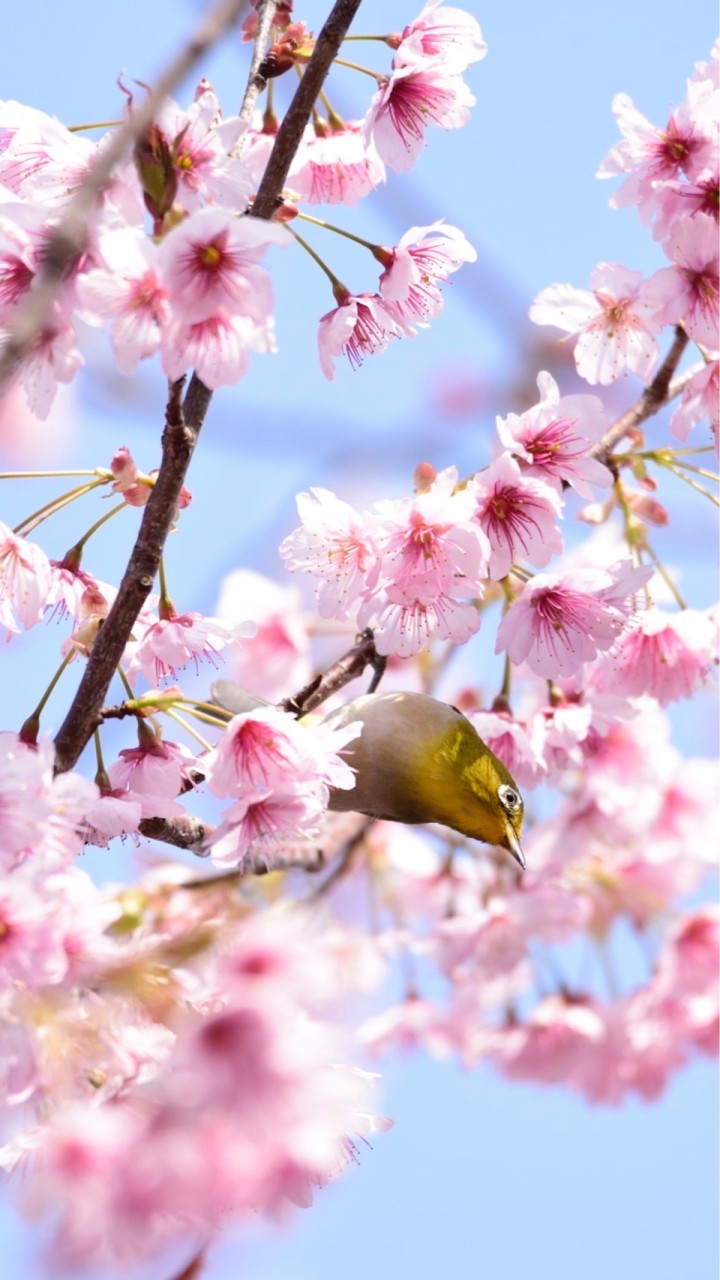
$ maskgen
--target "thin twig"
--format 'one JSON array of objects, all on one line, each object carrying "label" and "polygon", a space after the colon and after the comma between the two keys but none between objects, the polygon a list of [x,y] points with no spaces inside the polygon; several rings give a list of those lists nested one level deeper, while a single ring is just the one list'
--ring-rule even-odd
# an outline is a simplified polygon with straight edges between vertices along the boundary
[{"label": "thin twig", "polygon": [[595,446],[590,455],[606,465],[616,445],[636,428],[645,420],[656,413],[668,401],[671,389],[675,395],[675,384],[671,385],[672,378],[689,339],[684,330],[679,325],[675,331],[673,343],[662,365],[650,384],[646,387],[636,404],[618,419]]},{"label": "thin twig", "polygon": [[254,201],[253,212],[255,216],[269,218],[274,214],[278,197],[284,186],[291,164],[301,140],[306,126],[329,69],[360,5],[361,0],[337,0],[316,41],[314,50],[290,105],[279,128],[271,155]]},{"label": "thin twig", "polygon": [[[276,0],[261,0],[258,15],[258,23],[246,88],[243,97],[239,118],[245,121],[249,120],[260,93],[265,89],[267,81],[259,69],[264,60],[270,33],[277,9]],[[238,145],[238,155],[241,151],[243,139],[241,138]]]},{"label": "thin twig", "polygon": [[139,106],[134,107],[129,120],[114,133],[107,146],[97,153],[49,240],[42,264],[33,281],[33,288],[15,310],[0,355],[0,388],[13,376],[48,324],[59,287],[86,247],[89,220],[98,200],[106,189],[114,171],[132,145],[148,128],[162,103],[176,85],[226,32],[238,18],[248,0],[222,0],[199,24],[196,30],[160,77],[155,88]]},{"label": "thin twig", "polygon": [[294,715],[298,718],[308,714],[327,700],[330,696],[361,675],[367,666],[372,666],[375,673],[370,691],[374,690],[384,669],[386,659],[377,654],[371,630],[365,630],[362,634],[356,644],[324,673],[316,676],[302,689],[296,694],[279,702],[281,709]]}]

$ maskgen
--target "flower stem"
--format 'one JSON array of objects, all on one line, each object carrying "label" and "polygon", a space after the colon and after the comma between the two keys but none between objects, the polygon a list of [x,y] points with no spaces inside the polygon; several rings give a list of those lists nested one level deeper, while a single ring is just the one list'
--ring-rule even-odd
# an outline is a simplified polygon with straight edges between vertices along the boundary
[{"label": "flower stem", "polygon": [[385,78],[372,70],[361,65],[335,57],[333,64],[355,70],[369,76],[375,80],[378,85],[382,84]]},{"label": "flower stem", "polygon": [[305,250],[321,269],[329,279],[333,288],[335,294],[341,293],[350,294],[350,292],[334,274],[325,263],[323,260],[299,234],[288,223],[287,228],[297,241]]},{"label": "flower stem", "polygon": [[98,478],[93,481],[73,489],[45,504],[20,522],[13,530],[16,535],[21,535],[21,531],[25,530],[24,537],[46,519],[78,498],[105,484],[107,480]]},{"label": "flower stem", "polygon": [[68,131],[72,133],[77,133],[102,128],[121,127],[125,122],[122,120],[108,120],[95,122],[85,123],[73,126],[67,126]]},{"label": "flower stem", "polygon": [[71,550],[80,554],[89,539],[107,522],[128,505],[123,501],[113,508],[108,511],[94,523],[78,541]]},{"label": "flower stem", "polygon": [[331,231],[360,245],[374,252],[382,246],[378,245],[341,228],[322,219],[317,218],[299,211],[298,218],[304,221]]},{"label": "flower stem", "polygon": [[68,652],[50,681],[34,711],[28,720],[39,722],[42,713],[48,700],[59,681],[63,673],[75,655],[75,650],[73,649]]},{"label": "flower stem", "polygon": [[646,539],[644,547],[680,608],[684,610],[689,607],[668,572]]}]

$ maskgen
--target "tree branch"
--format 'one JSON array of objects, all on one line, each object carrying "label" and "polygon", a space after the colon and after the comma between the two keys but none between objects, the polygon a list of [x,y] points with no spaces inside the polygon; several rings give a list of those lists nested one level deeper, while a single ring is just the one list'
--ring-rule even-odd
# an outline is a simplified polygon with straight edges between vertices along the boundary
[{"label": "tree branch", "polygon": [[[247,83],[239,115],[242,120],[249,120],[259,95],[266,88],[267,81],[259,70],[264,59],[270,32],[275,16],[277,7],[276,0],[261,0],[258,15],[258,24]],[[238,148],[242,148],[242,137],[238,144]]]},{"label": "tree branch", "polygon": [[313,107],[332,63],[359,7],[362,0],[337,0],[316,41],[314,50],[290,105],[277,133],[275,143],[253,204],[254,216],[269,218],[274,214],[278,197],[284,186],[290,166],[301,140]]},{"label": "tree branch", "polygon": [[[109,686],[139,612],[152,589],[165,541],[175,519],[180,491],[213,394],[193,372],[182,406],[179,399],[184,379],[171,386],[163,438],[163,455],[156,482],[143,514],[141,526],[116,598],[98,634],[73,702],[56,738],[56,771],[61,772],[73,768],[95,728]],[[361,0],[337,0],[324,26],[277,137],[261,186],[262,198],[253,208],[254,216],[272,218],[291,161],[311,113],[318,91]],[[239,10],[240,0],[219,10],[227,23]],[[282,133],[289,120],[289,129]]]},{"label": "tree branch", "polygon": [[636,404],[618,419],[595,446],[590,455],[606,465],[609,458],[617,444],[645,420],[659,411],[668,399],[673,376],[689,340],[684,328],[677,326],[675,332],[673,343],[662,365],[651,382],[645,389]]},{"label": "tree branch", "polygon": [[142,819],[139,825],[139,832],[147,837],[190,851],[201,857],[208,856],[210,851],[202,848],[202,844],[212,833],[214,829],[191,815],[183,815],[168,819],[158,817]]},{"label": "tree branch", "polygon": [[107,146],[98,153],[69,203],[59,223],[50,237],[41,267],[34,278],[33,287],[16,309],[0,355],[0,388],[15,374],[22,360],[30,351],[48,324],[59,286],[86,246],[88,220],[110,180],[115,169],[131,146],[146,130],[154,118],[160,105],[176,85],[227,31],[237,19],[248,0],[222,0],[199,24],[195,32],[160,77],[156,87],[138,107],[134,107],[129,120],[114,133]]},{"label": "tree branch", "polygon": [[368,629],[364,631],[355,645],[323,674],[317,675],[298,693],[281,701],[279,705],[281,709],[299,718],[309,713],[354,679],[361,675],[368,665],[373,666],[375,674],[370,691],[374,690],[386,666],[386,659],[377,653],[372,632]]}]

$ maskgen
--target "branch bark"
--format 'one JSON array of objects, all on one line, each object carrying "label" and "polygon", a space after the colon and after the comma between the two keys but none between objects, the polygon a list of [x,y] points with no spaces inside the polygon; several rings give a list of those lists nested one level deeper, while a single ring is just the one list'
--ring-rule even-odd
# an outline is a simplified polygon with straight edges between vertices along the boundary
[{"label": "branch bark", "polygon": [[[114,603],[100,630],[73,702],[56,738],[56,771],[62,772],[73,768],[96,726],[105,696],[135,621],[153,586],[164,544],[175,517],[179,494],[213,394],[193,373],[182,405],[179,400],[184,379],[171,387],[163,439],[163,455],[156,483],[145,510],[136,542]],[[294,96],[277,137],[253,210],[254,216],[272,218],[293,156],[324,80],[361,0],[337,0],[322,30],[304,76]],[[222,6],[222,14],[237,13],[241,0]],[[114,147],[115,163],[124,153]]]},{"label": "branch bark", "polygon": [[618,419],[592,450],[591,456],[607,465],[610,456],[618,443],[645,420],[659,411],[669,398],[672,378],[689,340],[684,330],[679,325],[675,331],[673,343],[662,365],[651,382],[645,389],[636,404]]}]

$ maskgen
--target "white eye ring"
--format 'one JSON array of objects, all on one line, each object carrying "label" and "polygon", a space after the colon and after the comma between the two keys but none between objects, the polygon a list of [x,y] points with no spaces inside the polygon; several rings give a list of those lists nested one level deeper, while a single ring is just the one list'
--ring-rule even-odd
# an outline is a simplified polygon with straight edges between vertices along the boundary
[{"label": "white eye ring", "polygon": [[511,811],[520,807],[522,803],[520,795],[517,791],[507,784],[502,784],[498,789],[498,796],[504,807]]}]

